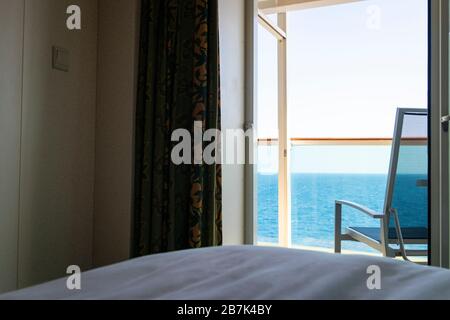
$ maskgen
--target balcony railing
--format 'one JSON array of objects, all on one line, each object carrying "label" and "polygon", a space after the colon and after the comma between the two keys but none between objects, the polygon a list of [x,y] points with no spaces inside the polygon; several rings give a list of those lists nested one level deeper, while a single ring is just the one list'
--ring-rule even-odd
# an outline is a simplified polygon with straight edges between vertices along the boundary
[{"label": "balcony railing", "polygon": [[[336,146],[341,145],[350,146],[354,145],[355,146],[386,145],[392,145],[392,138],[291,138],[291,144],[294,146],[308,145],[315,146]],[[425,145],[428,143],[428,139],[424,138],[420,138],[410,137],[412,138],[403,139],[401,144],[408,145]],[[261,138],[257,140],[259,145],[263,146],[278,145],[278,138]]]},{"label": "balcony railing", "polygon": [[[392,142],[392,138],[291,138],[291,167],[289,171],[290,179],[292,244],[309,247],[318,247],[328,249],[333,247],[334,209],[334,200],[339,199],[349,199],[379,211],[383,211],[383,206]],[[279,201],[278,197],[279,183],[279,173],[276,169],[276,163],[281,155],[277,149],[279,142],[277,138],[264,138],[256,140],[260,148],[258,172],[258,215],[259,225],[258,238],[261,243],[278,243],[279,238],[278,217]],[[352,224],[377,227],[372,221],[351,210],[346,215],[345,224]],[[419,138],[411,137],[401,141],[402,145],[413,146],[425,146],[429,141],[425,138]],[[371,252],[366,247],[356,244],[349,244],[347,250]],[[342,172],[356,172],[354,173],[330,173],[337,167],[342,168]],[[377,164],[376,171],[372,166],[372,162]],[[313,157],[320,157],[316,162]]]}]

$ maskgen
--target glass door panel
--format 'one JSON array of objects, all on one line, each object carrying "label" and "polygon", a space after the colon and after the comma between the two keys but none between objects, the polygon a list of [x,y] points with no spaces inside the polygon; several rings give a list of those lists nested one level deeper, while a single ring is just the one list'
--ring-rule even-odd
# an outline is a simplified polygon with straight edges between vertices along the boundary
[{"label": "glass door panel", "polygon": [[278,120],[278,41],[276,37],[261,25],[259,23],[258,30],[258,89],[257,124],[256,122],[258,145],[257,171],[258,225],[258,243],[264,243],[277,244],[279,239],[278,230],[278,214],[279,202],[278,198],[279,166],[279,152],[278,141],[279,137]]}]

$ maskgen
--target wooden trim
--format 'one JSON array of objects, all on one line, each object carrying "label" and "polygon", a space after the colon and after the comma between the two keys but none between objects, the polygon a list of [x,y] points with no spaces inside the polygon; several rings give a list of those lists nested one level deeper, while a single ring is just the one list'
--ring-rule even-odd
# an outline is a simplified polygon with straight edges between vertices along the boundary
[{"label": "wooden trim", "polygon": [[[290,149],[291,145],[288,133],[289,118],[288,114],[287,93],[287,40],[285,35],[284,39],[280,39],[278,43],[278,122],[280,130],[279,135],[279,242],[282,247],[291,247],[292,241],[291,205],[290,160]],[[282,30],[286,30],[287,26],[287,17],[286,13],[278,13],[278,25]]]},{"label": "wooden trim", "polygon": [[349,3],[354,2],[363,1],[365,0],[268,0],[264,1],[260,1],[258,5],[259,9],[266,14],[272,14],[282,12],[315,8],[326,6],[336,5]]},{"label": "wooden trim", "polygon": [[282,29],[273,23],[264,13],[260,12],[258,12],[258,20],[263,27],[268,31],[274,35],[278,40],[285,40],[287,37],[286,32]]},{"label": "wooden trim", "polygon": [[[392,145],[392,138],[291,138],[290,140],[292,145],[298,146],[299,145],[365,145]],[[402,145],[428,145],[428,138],[413,138],[402,139]],[[258,140],[258,145],[278,145],[280,141],[276,138],[262,138]]]}]

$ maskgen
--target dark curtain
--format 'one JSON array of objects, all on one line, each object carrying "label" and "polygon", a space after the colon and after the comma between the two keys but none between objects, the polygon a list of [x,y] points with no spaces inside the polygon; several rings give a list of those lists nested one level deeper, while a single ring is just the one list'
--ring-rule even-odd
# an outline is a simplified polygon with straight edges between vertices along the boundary
[{"label": "dark curtain", "polygon": [[134,255],[139,256],[170,251],[221,245],[222,241],[221,165],[195,165],[191,164],[175,165],[171,160],[172,148],[178,143],[170,141],[173,131],[177,129],[185,129],[190,131],[193,138],[194,121],[202,121],[204,130],[213,129],[221,129],[219,79],[218,0],[142,0],[142,13],[138,99],[137,110],[136,157]]}]

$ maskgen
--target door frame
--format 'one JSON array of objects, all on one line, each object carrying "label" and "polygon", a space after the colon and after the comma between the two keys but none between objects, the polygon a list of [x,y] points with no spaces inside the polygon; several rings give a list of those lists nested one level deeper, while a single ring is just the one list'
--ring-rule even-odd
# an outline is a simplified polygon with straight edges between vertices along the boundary
[{"label": "door frame", "polygon": [[[258,46],[258,11],[257,0],[244,0],[245,10],[245,102],[245,119],[244,130],[254,130],[257,117],[257,107],[258,103],[257,94],[258,79],[257,74],[258,56],[257,52]],[[245,182],[244,229],[244,244],[249,245],[257,245],[257,239],[258,228],[257,219],[257,166],[249,159],[256,159],[257,149],[257,142],[254,134],[253,141],[246,141],[246,150],[247,154],[244,171],[245,171]]]},{"label": "door frame", "polygon": [[[247,94],[247,110],[245,130],[253,129],[257,131],[257,103],[258,51],[258,29],[261,27],[267,30],[277,42],[277,63],[278,103],[277,107],[278,113],[278,126],[279,130],[278,141],[278,188],[278,229],[279,237],[278,246],[283,247],[291,247],[292,243],[291,221],[290,168],[290,141],[288,134],[287,83],[287,36],[286,31],[287,23],[285,11],[277,13],[278,23],[274,24],[268,17],[258,10],[256,0],[247,2],[246,8],[247,14],[252,16],[247,21],[247,61],[247,84],[251,83],[253,86]],[[246,210],[251,210],[246,212],[245,244],[257,244],[257,166],[248,161],[246,167]],[[247,160],[256,159],[258,140],[254,139],[253,145],[246,148],[248,153]]]},{"label": "door frame", "polygon": [[448,134],[442,130],[441,118],[449,114],[449,0],[429,0],[429,105],[430,115],[429,124],[430,146],[430,183],[429,194],[430,216],[430,264],[437,267],[450,268],[449,228],[450,226],[449,219],[450,214],[449,203],[449,139]]},{"label": "door frame", "polygon": [[[448,268],[450,267],[450,213],[449,196],[450,192],[449,183],[450,178],[449,163],[449,140],[448,133],[442,132],[441,117],[449,114],[449,7],[449,0],[429,0],[429,107],[430,159],[429,163],[430,179],[429,197],[430,215],[430,264],[434,266]],[[246,25],[246,128],[253,128],[256,121],[257,101],[257,39],[258,15],[257,0],[245,0],[246,11],[245,15]],[[245,244],[253,245],[257,244],[257,199],[256,188],[257,178],[255,165],[247,163],[245,170],[246,174],[245,223]],[[249,158],[256,154],[256,141],[253,141],[253,145],[246,149],[254,153]]]}]

